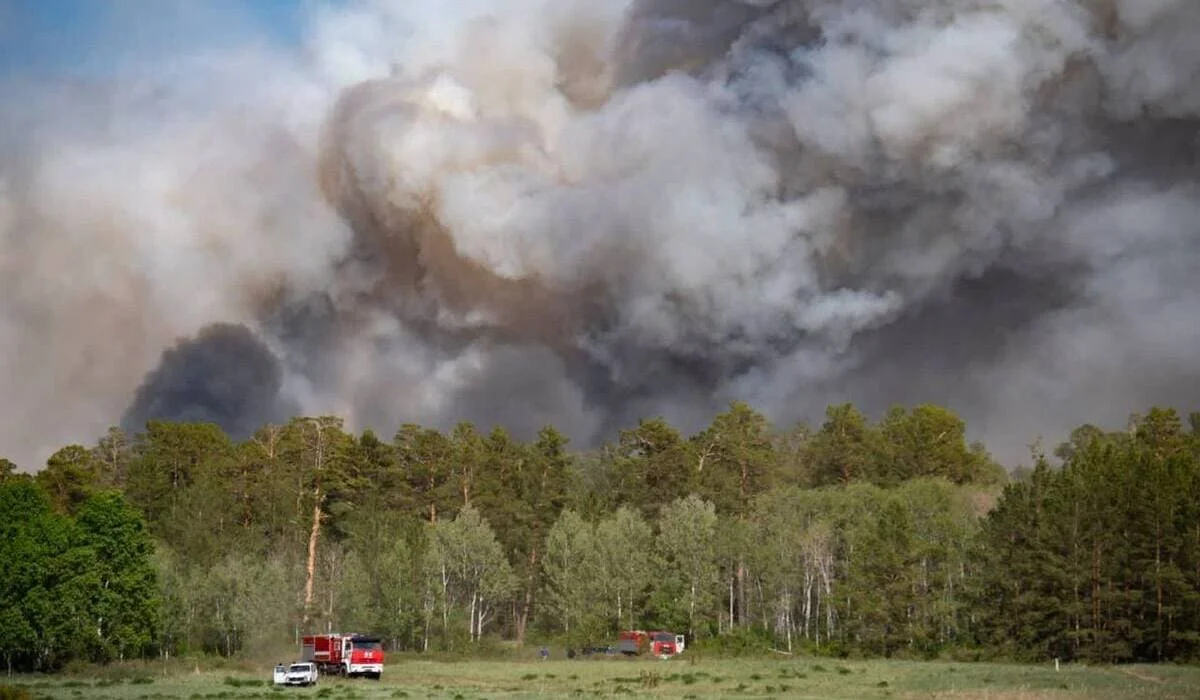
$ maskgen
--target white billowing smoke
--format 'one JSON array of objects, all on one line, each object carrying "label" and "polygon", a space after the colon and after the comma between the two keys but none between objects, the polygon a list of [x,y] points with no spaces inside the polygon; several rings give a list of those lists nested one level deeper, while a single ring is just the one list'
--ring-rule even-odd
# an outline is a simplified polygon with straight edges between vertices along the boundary
[{"label": "white billowing smoke", "polygon": [[874,412],[893,402],[941,401],[958,410],[1004,460],[1018,460],[1035,436],[1057,439],[1081,421],[1115,422],[1153,402],[1194,408],[1199,397],[1199,247],[1200,5],[1184,0],[537,0],[404,3],[366,0],[323,7],[314,13],[303,58],[255,49],[228,51],[95,85],[35,87],[0,158],[0,389],[11,400],[0,430],[0,449],[30,466],[66,441],[88,441],[123,414],[130,428],[153,416],[215,419],[235,431],[297,411],[342,413],[353,426],[389,431],[402,421],[500,423],[522,433],[553,422],[585,445],[654,412],[694,429],[734,397],[751,401],[779,422],[817,418],[827,402],[853,400]]}]

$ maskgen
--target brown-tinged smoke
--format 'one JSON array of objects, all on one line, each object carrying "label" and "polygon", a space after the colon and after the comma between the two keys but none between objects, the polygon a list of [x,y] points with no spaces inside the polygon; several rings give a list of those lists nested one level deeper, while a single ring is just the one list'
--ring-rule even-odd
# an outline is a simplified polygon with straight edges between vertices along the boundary
[{"label": "brown-tinged smoke", "polygon": [[128,409],[131,419],[207,415],[238,431],[284,407],[346,415],[352,425],[390,431],[401,421],[501,423],[523,434],[552,421],[586,445],[649,413],[695,429],[732,398],[750,400],[780,423],[818,418],[827,402],[852,400],[875,412],[894,402],[940,401],[957,410],[1000,457],[1013,463],[1036,436],[1058,439],[1081,420],[1115,423],[1151,402],[1195,408],[1199,390],[1200,202],[1197,135],[1200,131],[1200,6],[1187,0],[532,0],[410,3],[363,0],[316,11],[304,57],[226,48],[196,61],[84,88],[32,86],[24,109],[1,118],[17,138],[0,145],[0,377],[16,406],[0,430],[0,451],[30,462],[65,440],[86,440]]}]

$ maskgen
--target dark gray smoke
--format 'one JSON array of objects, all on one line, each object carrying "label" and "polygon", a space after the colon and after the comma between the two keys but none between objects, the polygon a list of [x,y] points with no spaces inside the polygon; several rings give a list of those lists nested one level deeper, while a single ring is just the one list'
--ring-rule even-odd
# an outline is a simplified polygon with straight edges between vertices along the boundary
[{"label": "dark gray smoke", "polygon": [[203,328],[195,338],[182,339],[173,347],[164,352],[160,365],[148,374],[120,423],[126,431],[141,431],[149,420],[215,423],[235,439],[246,439],[265,424],[286,421],[296,408],[281,401],[282,373],[276,357],[249,329],[241,325],[218,323]]},{"label": "dark gray smoke", "polygon": [[[386,432],[404,420],[444,426],[461,419],[508,425],[523,435],[550,421],[586,445],[649,413],[696,429],[732,399],[748,399],[780,423],[819,418],[827,402],[852,400],[876,413],[895,401],[948,403],[1005,462],[1019,461],[1034,438],[1058,439],[1084,420],[1114,424],[1150,403],[1200,404],[1199,325],[1200,217],[1200,5],[1187,0],[472,0],[453,3],[349,3],[314,13],[306,57],[226,50],[103,89],[105,121],[78,123],[44,99],[16,165],[0,170],[0,340],[0,376],[40,411],[75,405],[57,433],[17,420],[1,428],[3,443],[41,451],[61,435],[100,430],[171,342],[217,320],[247,324],[279,358],[279,400]],[[233,392],[216,391],[204,410],[245,426],[271,411]],[[37,352],[51,338],[85,338],[86,363],[77,349]],[[64,285],[41,282],[62,267],[87,270]],[[136,405],[177,405],[148,388]],[[163,376],[195,376],[190,360]]]}]

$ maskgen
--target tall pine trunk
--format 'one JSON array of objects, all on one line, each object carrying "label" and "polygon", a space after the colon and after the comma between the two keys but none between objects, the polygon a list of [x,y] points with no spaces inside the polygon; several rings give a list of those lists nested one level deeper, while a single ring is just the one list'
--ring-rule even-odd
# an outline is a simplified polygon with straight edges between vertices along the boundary
[{"label": "tall pine trunk", "polygon": [[470,606],[469,623],[469,636],[472,642],[478,641],[477,609],[478,603],[478,591],[472,591]]},{"label": "tall pine trunk", "polygon": [[618,628],[623,624],[622,597],[622,592],[618,584],[617,595],[617,616]]},{"label": "tall pine trunk", "polygon": [[536,577],[538,553],[536,546],[530,551],[529,564],[529,570],[522,604],[516,619],[516,639],[518,646],[523,646],[528,620],[533,606],[533,589],[536,582]]},{"label": "tall pine trunk", "polygon": [[313,447],[313,500],[313,517],[308,544],[303,621],[305,628],[310,622],[316,564],[316,555],[320,531],[320,526],[322,515],[322,495],[321,490],[324,450],[324,436],[323,427],[319,421],[313,420],[313,424],[316,432],[316,441]]},{"label": "tall pine trunk", "polygon": [[746,569],[743,557],[739,557],[736,569],[737,595],[737,621],[738,625],[745,625],[747,613],[746,586]]},{"label": "tall pine trunk", "polygon": [[311,619],[311,608],[314,595],[314,583],[316,564],[316,556],[320,530],[320,525],[322,514],[320,485],[314,488],[314,503],[311,529],[308,544],[306,570],[306,577],[303,620],[306,627]]}]

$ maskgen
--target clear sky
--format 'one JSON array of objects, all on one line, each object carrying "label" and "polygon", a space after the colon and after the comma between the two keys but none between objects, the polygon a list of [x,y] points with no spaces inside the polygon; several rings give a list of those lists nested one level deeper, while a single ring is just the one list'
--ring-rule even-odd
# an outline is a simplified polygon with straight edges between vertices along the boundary
[{"label": "clear sky", "polygon": [[49,75],[68,76],[101,76],[123,62],[152,60],[157,54],[181,52],[254,38],[284,44],[295,44],[301,36],[305,7],[315,0],[0,0],[0,76],[40,77]]}]

